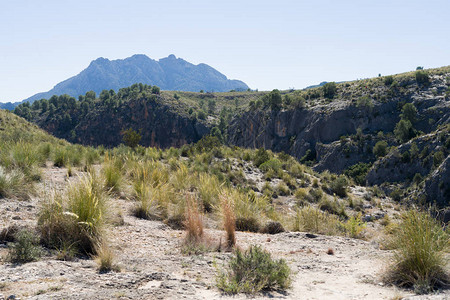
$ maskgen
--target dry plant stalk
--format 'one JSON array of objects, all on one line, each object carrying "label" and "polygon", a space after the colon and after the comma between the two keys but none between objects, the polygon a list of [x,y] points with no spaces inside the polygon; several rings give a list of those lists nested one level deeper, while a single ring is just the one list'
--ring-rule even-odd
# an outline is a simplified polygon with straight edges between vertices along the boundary
[{"label": "dry plant stalk", "polygon": [[223,192],[220,196],[222,212],[223,216],[223,225],[226,232],[227,243],[227,247],[229,248],[233,248],[236,244],[236,238],[235,234],[236,224],[236,217],[234,213],[234,206],[228,195],[224,194]]},{"label": "dry plant stalk", "polygon": [[203,216],[200,211],[198,205],[197,201],[191,196],[186,196],[186,208],[184,225],[187,232],[186,238],[186,242],[195,244],[200,243],[203,239],[204,235],[203,224]]}]

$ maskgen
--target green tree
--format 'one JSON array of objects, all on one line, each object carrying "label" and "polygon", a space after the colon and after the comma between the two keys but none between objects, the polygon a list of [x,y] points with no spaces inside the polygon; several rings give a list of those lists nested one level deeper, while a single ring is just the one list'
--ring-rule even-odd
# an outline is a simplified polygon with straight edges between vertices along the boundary
[{"label": "green tree", "polygon": [[378,141],[375,145],[373,149],[373,152],[375,156],[380,157],[384,157],[387,153],[387,147],[388,145],[386,141]]},{"label": "green tree", "polygon": [[223,137],[221,131],[218,127],[213,127],[211,130],[211,136],[216,137],[217,137],[220,142],[222,143],[223,141]]},{"label": "green tree", "polygon": [[208,100],[208,110],[209,114],[213,114],[216,108],[216,101],[212,99]]},{"label": "green tree", "polygon": [[402,119],[410,121],[412,125],[416,120],[417,118],[417,110],[413,103],[406,103],[402,108],[402,112],[401,117]]},{"label": "green tree", "polygon": [[397,124],[394,130],[394,133],[396,137],[399,141],[403,143],[407,141],[412,137],[414,136],[414,131],[411,122],[408,120],[401,119]]},{"label": "green tree", "polygon": [[93,91],[88,91],[87,93],[86,91],[85,98],[85,99],[94,100],[95,100],[96,96],[96,93]]},{"label": "green tree", "polygon": [[128,129],[123,131],[122,132],[122,139],[125,144],[126,145],[132,148],[135,148],[139,143],[142,137],[140,133],[137,132],[131,128]]},{"label": "green tree", "polygon": [[337,90],[337,87],[335,82],[328,82],[322,87],[323,91],[324,98],[325,97],[330,99],[334,98],[335,95]]},{"label": "green tree", "polygon": [[269,95],[270,99],[270,105],[272,110],[280,110],[282,106],[282,99],[280,91],[278,89],[274,89]]},{"label": "green tree", "polygon": [[160,94],[160,88],[157,86],[153,86],[151,90],[151,93],[154,94]]}]

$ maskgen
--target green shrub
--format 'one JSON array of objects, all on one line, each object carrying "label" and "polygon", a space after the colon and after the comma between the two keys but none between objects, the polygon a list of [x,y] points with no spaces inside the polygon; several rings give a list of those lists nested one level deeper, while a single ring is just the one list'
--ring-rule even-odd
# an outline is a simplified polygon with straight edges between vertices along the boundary
[{"label": "green shrub", "polygon": [[123,141],[127,147],[136,148],[141,140],[142,137],[140,133],[142,133],[140,131],[138,132],[134,130],[131,128],[124,130],[121,133]]},{"label": "green shrub", "polygon": [[394,232],[393,244],[396,250],[394,258],[394,262],[391,266],[385,278],[386,282],[405,287],[413,287],[417,293],[427,293],[441,287],[448,287],[450,280],[449,274],[445,272],[448,261],[444,252],[449,250],[449,233],[444,230],[442,225],[428,214],[412,210],[403,215],[401,223]]},{"label": "green shrub", "polygon": [[67,152],[65,148],[58,148],[54,151],[53,160],[54,166],[59,167],[63,167],[67,165],[68,161],[68,156]]},{"label": "green shrub", "polygon": [[395,136],[399,141],[403,143],[414,137],[415,133],[411,122],[408,120],[401,119],[396,125],[394,132]]},{"label": "green shrub", "polygon": [[280,171],[282,167],[282,163],[277,159],[276,158],[272,158],[259,165],[259,168],[264,172],[268,172],[266,171],[272,170],[277,173],[278,172]]},{"label": "green shrub", "polygon": [[392,200],[399,202],[402,198],[403,194],[402,190],[398,188],[394,189],[390,194],[390,198],[391,196]]},{"label": "green shrub", "polygon": [[337,88],[336,83],[334,82],[327,82],[322,88],[324,97],[327,98],[331,99],[335,96]]},{"label": "green shrub", "polygon": [[417,70],[415,73],[416,82],[420,85],[428,85],[430,83],[430,79],[428,73],[422,70]]},{"label": "green shrub", "polygon": [[387,149],[388,145],[386,141],[378,141],[375,145],[373,149],[373,152],[376,157],[384,157],[387,153]]},{"label": "green shrub", "polygon": [[248,217],[237,217],[236,220],[236,230],[239,231],[258,232],[260,228],[260,224],[258,219],[256,217],[250,216],[246,216]]},{"label": "green shrub", "polygon": [[384,79],[384,84],[387,86],[393,85],[391,84],[395,81],[394,80],[393,76],[386,76]]},{"label": "green shrub", "polygon": [[255,294],[263,290],[275,290],[277,289],[284,290],[290,287],[291,283],[291,271],[284,259],[273,260],[270,254],[259,246],[251,246],[247,251],[243,252],[236,248],[235,256],[230,260],[227,272],[220,272],[217,278],[217,285],[219,289],[229,294],[244,293],[251,294]]},{"label": "green shrub", "polygon": [[434,167],[438,167],[441,164],[445,157],[442,151],[436,151],[438,152],[434,153],[433,158],[433,165]]},{"label": "green shrub", "polygon": [[333,214],[338,216],[347,217],[344,207],[335,199],[331,200],[326,197],[319,202],[318,206],[320,210]]},{"label": "green shrub", "polygon": [[364,186],[366,183],[366,176],[372,164],[368,163],[363,163],[361,162],[359,163],[351,166],[344,171],[345,175],[352,178],[358,185],[360,185]]},{"label": "green shrub", "polygon": [[42,250],[39,244],[39,237],[35,234],[25,229],[23,229],[15,234],[15,242],[12,244],[8,254],[8,258],[11,262],[16,263],[24,263],[34,261],[38,259],[42,255]]},{"label": "green shrub", "polygon": [[349,237],[354,238],[360,238],[362,232],[366,226],[366,222],[365,224],[361,219],[361,213],[358,214],[351,217],[344,223],[344,227],[346,232]]},{"label": "green shrub", "polygon": [[264,148],[260,148],[256,153],[253,159],[253,163],[258,167],[270,159],[270,155],[269,154]]},{"label": "green shrub", "polygon": [[343,175],[341,175],[336,178],[332,180],[331,181],[329,185],[330,192],[335,194],[341,197],[343,197],[347,196],[347,187],[348,183],[347,178]]}]

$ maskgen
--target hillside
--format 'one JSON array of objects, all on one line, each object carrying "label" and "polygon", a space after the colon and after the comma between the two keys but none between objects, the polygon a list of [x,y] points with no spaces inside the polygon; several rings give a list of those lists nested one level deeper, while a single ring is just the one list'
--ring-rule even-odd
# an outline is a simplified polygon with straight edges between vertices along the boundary
[{"label": "hillside", "polygon": [[[246,90],[249,88],[244,82],[237,80],[230,80],[224,75],[213,68],[205,64],[201,64],[195,65],[173,55],[161,59],[157,61],[141,54],[142,55],[134,55],[128,58],[115,60],[109,60],[105,58],[99,58],[91,62],[89,66],[77,75],[72,77],[57,84],[54,88],[49,91],[36,94],[22,101],[32,103],[33,101],[45,98],[48,99],[54,95],[61,95],[66,94],[76,98],[80,95],[84,95],[87,91],[93,91],[98,94],[103,90],[113,90],[117,92],[120,88],[128,87],[136,83],[142,83],[152,85],[156,85],[165,90],[188,91],[193,91],[197,92],[201,90],[215,92],[223,92],[233,90]],[[8,109],[20,103],[6,103],[0,104],[0,108]]]},{"label": "hillside", "polygon": [[[204,299],[248,299],[248,295],[229,295],[220,284],[220,279],[237,254],[236,249],[248,249],[257,244],[276,262],[285,264],[287,272],[275,276],[289,276],[289,286],[251,292],[256,299],[296,299],[300,297],[324,299],[419,299],[413,293],[433,293],[430,299],[446,299],[449,292],[445,291],[448,269],[445,260],[448,255],[448,235],[437,223],[433,229],[443,246],[431,249],[430,255],[443,253],[444,258],[437,261],[438,270],[443,272],[443,283],[425,283],[414,279],[406,285],[390,281],[386,275],[400,246],[392,243],[408,215],[406,203],[387,196],[377,187],[360,186],[347,176],[315,171],[287,154],[222,145],[219,138],[223,132],[211,129],[215,136],[205,136],[196,143],[168,149],[120,146],[108,149],[73,145],[50,136],[21,118],[6,111],[1,111],[0,135],[0,209],[0,298],[59,299],[169,298]],[[93,138],[98,139],[111,127],[108,115],[143,126],[145,122],[135,122],[149,114],[147,121],[154,127],[163,121],[150,121],[153,113],[166,117],[178,127],[182,118],[193,123],[195,111],[189,113],[195,94],[181,94],[173,99],[149,86],[135,85],[107,98],[76,100],[67,96],[53,98],[52,102],[37,101],[32,110],[30,106],[20,106],[32,117],[47,117],[51,104],[54,118],[61,113],[74,116],[85,107],[89,113],[79,121],[106,120]],[[255,95],[240,94],[239,99],[254,106],[260,100],[277,108],[277,92]],[[224,96],[217,97],[222,111],[245,109]],[[229,114],[213,112],[201,124],[208,128]],[[260,256],[254,259],[262,264],[262,273],[267,273],[267,262]],[[420,227],[413,227],[417,238],[422,240]],[[408,240],[405,246],[409,248],[421,246]],[[78,124],[79,132],[92,132]],[[171,101],[179,100],[188,97],[176,106]],[[128,106],[128,118],[117,114],[125,112]],[[222,138],[227,138],[226,126]]]},{"label": "hillside", "polygon": [[[357,180],[359,184],[381,185],[387,194],[396,191],[395,183],[400,183],[403,188],[410,186],[417,190],[423,180],[428,187],[449,186],[447,176],[435,176],[431,173],[447,172],[444,162],[449,153],[450,142],[448,137],[450,114],[450,67],[420,71],[339,84],[329,83],[317,88],[293,91],[208,93],[160,92],[158,87],[142,85],[134,85],[115,94],[104,91],[98,100],[87,94],[78,101],[66,96],[62,96],[19,106],[15,112],[55,135],[73,142],[92,145],[116,146],[122,142],[121,131],[131,128],[142,133],[141,144],[145,146],[178,147],[186,143],[196,142],[204,135],[211,132],[228,144],[248,148],[264,148],[289,154],[310,165],[317,171],[327,170],[336,173],[345,173]],[[441,188],[438,193],[429,189],[424,193],[408,192],[409,198],[419,199],[424,198],[430,202],[437,201],[441,207],[448,205],[449,191]],[[390,176],[379,175],[377,180],[373,172],[390,172],[386,162],[391,157],[401,157],[403,172],[395,172]],[[403,152],[412,138],[415,152],[408,158]],[[409,161],[417,161],[417,157],[421,159],[421,167],[415,166]],[[428,182],[432,176],[437,182]],[[427,134],[436,138],[425,138]]]}]

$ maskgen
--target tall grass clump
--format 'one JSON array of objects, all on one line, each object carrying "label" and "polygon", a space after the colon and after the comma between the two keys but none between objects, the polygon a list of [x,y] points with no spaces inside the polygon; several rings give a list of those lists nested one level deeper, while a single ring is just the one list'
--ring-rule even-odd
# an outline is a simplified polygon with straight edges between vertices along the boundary
[{"label": "tall grass clump", "polygon": [[149,185],[147,185],[143,182],[134,184],[133,189],[134,195],[137,203],[133,210],[134,215],[139,218],[151,220],[162,220],[167,217],[168,200],[164,198],[170,194],[169,187],[166,185],[154,187],[154,188]]},{"label": "tall grass clump", "polygon": [[40,213],[38,224],[40,230],[43,243],[49,247],[59,249],[72,244],[79,254],[95,254],[96,250],[96,245],[102,241],[103,229],[107,212],[106,199],[103,189],[103,185],[94,174],[88,174],[82,178],[77,184],[70,186],[66,194],[55,194],[43,207]]},{"label": "tall grass clump", "polygon": [[413,288],[416,293],[423,294],[441,288],[448,288],[450,285],[450,278],[446,270],[448,263],[447,253],[449,249],[449,234],[444,230],[442,225],[427,213],[411,210],[402,216],[402,220],[394,234],[393,243],[395,249],[394,262],[390,267],[385,278],[387,282],[403,287]]},{"label": "tall grass clump", "polygon": [[236,230],[243,231],[258,232],[261,225],[260,221],[264,218],[265,214],[265,210],[269,208],[270,204],[265,196],[260,197],[252,193],[246,193],[236,190],[230,190],[230,194],[234,200],[234,207],[236,218]]},{"label": "tall grass clump", "polygon": [[198,183],[197,185],[199,196],[202,202],[204,210],[207,212],[211,212],[214,206],[217,206],[217,200],[219,195],[220,189],[220,184],[216,176],[212,175],[213,176],[203,173],[199,174]]},{"label": "tall grass clump", "polygon": [[306,206],[301,208],[298,208],[294,217],[293,227],[293,231],[302,231],[330,235],[335,235],[340,232],[340,224],[339,219],[335,216],[310,206]]},{"label": "tall grass clump", "polygon": [[186,235],[183,242],[182,252],[186,254],[195,254],[207,251],[208,247],[207,241],[204,233],[203,214],[202,214],[197,201],[193,196],[187,196],[186,201],[186,205],[184,225],[186,231]]},{"label": "tall grass clump", "polygon": [[234,256],[230,261],[226,272],[219,272],[217,279],[217,285],[219,289],[228,294],[244,293],[249,294],[255,294],[263,290],[284,290],[289,288],[291,284],[291,270],[284,259],[275,260],[271,258],[270,253],[264,250],[259,246],[251,246],[247,251],[243,252],[237,248]]},{"label": "tall grass clump", "polygon": [[109,190],[113,192],[118,193],[123,185],[123,175],[122,170],[123,166],[121,161],[118,159],[111,159],[106,156],[105,161],[102,170],[103,176],[105,180],[105,187]]},{"label": "tall grass clump", "polygon": [[223,222],[223,226],[226,232],[226,239],[227,243],[226,244],[228,249],[232,249],[236,244],[236,238],[235,234],[236,228],[236,218],[234,212],[234,206],[232,201],[226,193],[222,193],[220,196],[221,207],[222,211]]},{"label": "tall grass clump", "polygon": [[106,273],[112,271],[116,271],[116,272],[120,271],[120,267],[115,263],[115,257],[113,251],[104,243],[101,244],[96,247],[96,252],[97,254],[93,257],[96,262],[98,266],[98,271],[101,273]]},{"label": "tall grass clump", "polygon": [[13,197],[17,197],[25,200],[28,196],[28,192],[31,192],[31,185],[28,184],[23,173],[19,170],[13,170],[9,172],[4,168],[0,165],[0,198]]}]

